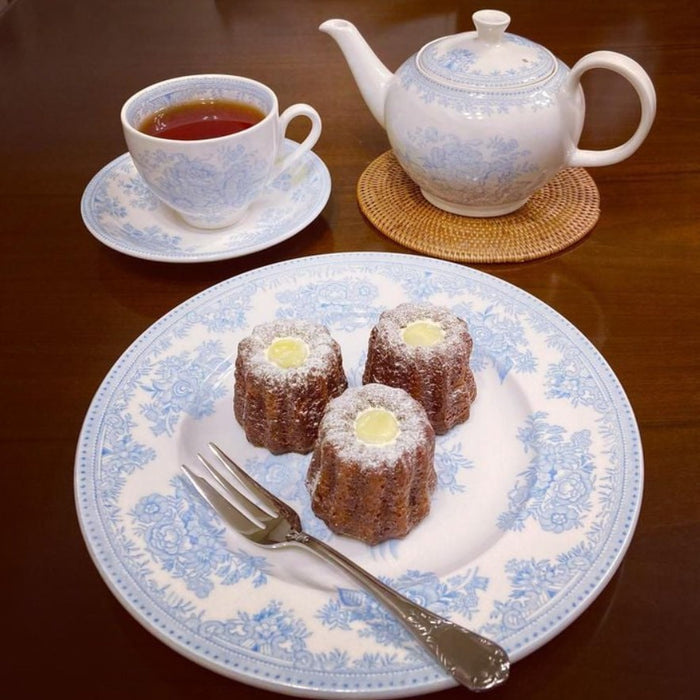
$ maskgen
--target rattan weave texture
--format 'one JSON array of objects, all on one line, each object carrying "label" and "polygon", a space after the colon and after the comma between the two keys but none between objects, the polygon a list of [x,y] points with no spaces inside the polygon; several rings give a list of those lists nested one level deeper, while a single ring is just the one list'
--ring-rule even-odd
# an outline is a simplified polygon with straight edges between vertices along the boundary
[{"label": "rattan weave texture", "polygon": [[405,173],[390,150],[371,162],[358,181],[357,194],[361,211],[378,230],[391,239],[410,249],[451,261],[478,263],[495,263],[527,261],[558,253],[582,239],[597,223],[600,213],[599,193],[594,181],[584,168],[567,168],[531,196],[525,205],[515,212],[498,217],[476,218],[456,215],[436,208],[423,197],[418,186]]}]

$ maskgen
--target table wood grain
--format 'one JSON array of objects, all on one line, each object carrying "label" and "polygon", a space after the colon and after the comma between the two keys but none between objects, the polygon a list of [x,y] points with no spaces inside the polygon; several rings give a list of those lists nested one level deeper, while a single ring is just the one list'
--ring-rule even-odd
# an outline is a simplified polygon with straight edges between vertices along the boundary
[{"label": "table wood grain", "polygon": [[[73,496],[74,456],[81,424],[97,387],[118,357],[152,323],[182,301],[220,281],[268,263],[320,253],[362,250],[408,252],[375,230],[358,210],[356,182],[368,163],[389,148],[386,137],[364,105],[335,44],[316,29],[323,19],[341,17],[354,21],[392,71],[431,38],[469,29],[477,4],[457,1],[284,0],[13,0],[0,13],[0,245],[2,404],[3,627],[2,686],[5,698],[41,698],[60,692],[75,698],[271,698],[280,696],[224,678],[180,656],[147,632],[112,596],[91,560],[79,530]],[[647,68],[658,93],[658,115],[648,139],[633,157],[618,165],[591,170],[601,196],[601,220],[582,242],[556,256],[526,263],[474,266],[531,292],[570,320],[603,353],[625,388],[639,423],[645,455],[645,493],[638,529],[620,569],[594,603],[561,634],[517,664],[507,685],[489,694],[494,698],[585,698],[684,699],[698,696],[700,599],[700,283],[699,12],[696,0],[590,0],[584,4],[509,0],[498,7],[512,14],[511,31],[543,43],[570,66],[588,51],[605,48],[628,54]],[[229,72],[253,77],[274,87],[283,107],[302,100],[317,107],[325,127],[315,151],[328,164],[333,184],[331,199],[316,220],[294,237],[265,251],[232,260],[190,265],[147,262],[108,249],[89,234],[80,217],[80,197],[98,169],[125,151],[119,120],[120,105],[136,90],[164,78],[200,72]],[[588,112],[582,144],[590,149],[615,145],[631,134],[639,112],[634,92],[614,76],[595,70],[585,77]],[[465,697],[460,688],[431,697]]]}]

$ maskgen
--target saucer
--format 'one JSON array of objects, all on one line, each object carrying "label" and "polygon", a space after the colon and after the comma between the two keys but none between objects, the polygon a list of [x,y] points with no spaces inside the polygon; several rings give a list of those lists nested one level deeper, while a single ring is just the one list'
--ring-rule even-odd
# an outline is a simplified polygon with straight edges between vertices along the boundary
[{"label": "saucer", "polygon": [[[314,220],[324,207],[330,195],[331,181],[327,167],[315,153],[307,152],[298,163],[271,182],[260,199],[253,204],[243,220],[230,227],[207,231],[190,226],[176,213],[157,199],[137,172],[130,155],[126,153],[112,161],[96,174],[85,189],[81,202],[81,213],[86,227],[96,238],[109,247],[133,257],[164,262],[202,262],[239,257],[270,247],[293,236]],[[296,145],[292,140],[285,140],[285,149],[290,150]]]}]

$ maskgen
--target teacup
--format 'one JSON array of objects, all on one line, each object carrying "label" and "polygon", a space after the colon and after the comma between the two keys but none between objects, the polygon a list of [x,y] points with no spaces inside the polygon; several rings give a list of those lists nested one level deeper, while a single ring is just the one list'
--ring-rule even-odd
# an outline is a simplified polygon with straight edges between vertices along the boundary
[{"label": "teacup", "polygon": [[[121,109],[121,121],[127,146],[139,174],[158,198],[181,215],[187,223],[197,228],[212,229],[231,226],[241,219],[255,200],[261,197],[267,184],[296,162],[316,144],[321,132],[321,118],[311,106],[301,103],[288,107],[280,116],[277,97],[269,87],[252,79],[232,75],[202,74],[169,79],[142,89],[127,100]],[[231,103],[246,106],[248,111],[259,115],[241,130],[225,135],[208,138],[169,138],[144,132],[145,126],[155,116],[181,108],[186,109],[197,103]],[[291,120],[300,116],[307,117],[311,123],[310,131],[304,140],[288,153],[284,150],[285,133]]]}]

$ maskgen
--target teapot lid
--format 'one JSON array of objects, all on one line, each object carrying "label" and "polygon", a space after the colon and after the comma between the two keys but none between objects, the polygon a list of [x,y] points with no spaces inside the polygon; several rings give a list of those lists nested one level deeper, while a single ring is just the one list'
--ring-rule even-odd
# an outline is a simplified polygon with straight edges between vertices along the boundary
[{"label": "teapot lid", "polygon": [[556,71],[557,61],[547,49],[527,39],[504,32],[511,20],[508,14],[495,10],[481,10],[474,13],[472,17],[476,30],[438,39],[424,46],[419,52],[416,58],[418,69],[429,78],[454,87],[491,90],[528,87],[547,79]]}]

